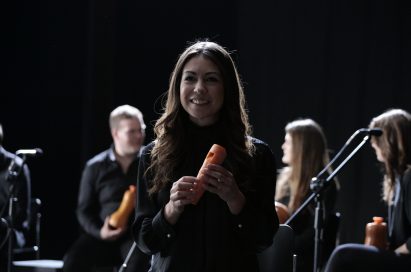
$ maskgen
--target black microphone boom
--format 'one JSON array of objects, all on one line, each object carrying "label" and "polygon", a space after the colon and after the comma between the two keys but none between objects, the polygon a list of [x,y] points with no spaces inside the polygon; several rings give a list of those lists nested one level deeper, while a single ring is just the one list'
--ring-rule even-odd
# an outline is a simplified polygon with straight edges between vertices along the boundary
[{"label": "black microphone boom", "polygon": [[367,134],[371,136],[375,136],[378,137],[382,135],[383,133],[382,129],[378,128],[362,128],[357,131]]},{"label": "black microphone boom", "polygon": [[360,134],[366,134],[365,138],[366,137],[373,136],[378,137],[382,135],[383,133],[382,129],[378,128],[361,128],[357,130],[351,135],[351,136],[340,150],[334,157],[324,168],[318,175],[318,177],[322,176],[333,163],[334,163],[350,144],[352,140],[358,136]]}]

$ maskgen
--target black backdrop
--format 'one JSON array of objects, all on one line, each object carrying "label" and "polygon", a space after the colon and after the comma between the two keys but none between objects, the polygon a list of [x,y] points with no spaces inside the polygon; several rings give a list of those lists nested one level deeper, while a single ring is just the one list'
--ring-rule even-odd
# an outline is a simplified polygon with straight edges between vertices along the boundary
[{"label": "black backdrop", "polygon": [[[116,106],[127,103],[142,109],[148,126],[147,142],[153,138],[152,125],[160,109],[158,97],[166,90],[170,73],[178,55],[188,42],[207,37],[231,49],[245,84],[247,99],[255,136],[269,143],[277,158],[279,166],[285,123],[299,117],[312,117],[324,127],[331,150],[337,151],[356,129],[367,126],[371,118],[389,108],[398,107],[411,111],[411,39],[410,34],[411,18],[410,1],[390,0],[306,1],[302,0],[280,1],[221,1],[211,0],[198,4],[191,1],[105,1],[90,0],[86,1],[16,1],[16,13],[6,26],[12,29],[9,39],[4,40],[6,72],[0,97],[0,119],[5,131],[4,146],[11,151],[23,148],[41,147],[45,153],[43,157],[29,161],[33,180],[33,194],[43,200],[42,258],[61,258],[78,233],[78,226],[74,214],[81,171],[86,160],[109,145],[111,140],[108,127],[108,114]],[[338,204],[342,216],[341,242],[363,242],[364,225],[375,215],[385,215],[384,206],[379,200],[381,176],[372,149],[368,145],[348,165],[339,176],[342,187]]]}]

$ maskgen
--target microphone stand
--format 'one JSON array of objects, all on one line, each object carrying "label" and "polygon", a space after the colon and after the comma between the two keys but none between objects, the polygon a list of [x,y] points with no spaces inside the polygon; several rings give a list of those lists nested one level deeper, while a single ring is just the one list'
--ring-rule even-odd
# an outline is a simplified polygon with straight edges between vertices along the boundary
[{"label": "microphone stand", "polygon": [[133,242],[133,243],[125,259],[118,272],[122,272],[126,270],[127,268],[127,267],[129,260],[131,257],[134,251],[136,246],[136,242]]},{"label": "microphone stand", "polygon": [[[312,179],[310,187],[313,192],[305,201],[291,216],[285,223],[287,225],[291,222],[300,214],[302,210],[306,208],[311,202],[314,199],[316,203],[314,225],[315,232],[314,243],[314,259],[313,272],[317,272],[320,271],[320,266],[321,254],[323,239],[323,233],[324,217],[323,219],[324,208],[322,202],[322,193],[333,181],[333,179],[337,174],[356,153],[370,140],[370,135],[366,135],[363,139],[357,146],[338,166],[335,170],[331,172],[327,178],[325,179],[321,177],[330,164],[328,164],[324,170],[320,172],[317,176]],[[340,155],[341,151],[337,154]],[[335,161],[335,158],[331,161]],[[346,147],[345,145],[343,149]]]}]

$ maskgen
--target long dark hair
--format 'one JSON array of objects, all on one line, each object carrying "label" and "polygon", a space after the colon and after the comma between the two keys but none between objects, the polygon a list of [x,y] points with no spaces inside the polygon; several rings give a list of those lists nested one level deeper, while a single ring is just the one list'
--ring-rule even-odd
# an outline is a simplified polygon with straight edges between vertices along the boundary
[{"label": "long dark hair", "polygon": [[227,144],[226,148],[231,154],[238,168],[245,164],[247,159],[254,152],[254,146],[247,136],[251,135],[251,128],[246,109],[246,105],[243,88],[240,78],[235,65],[228,51],[221,46],[213,42],[207,41],[199,41],[186,48],[186,49],[180,56],[171,75],[167,94],[167,98],[162,116],[158,119],[154,127],[154,132],[156,136],[155,144],[151,153],[151,166],[146,170],[151,172],[153,176],[153,181],[152,186],[149,190],[150,195],[157,192],[172,180],[171,174],[184,154],[182,153],[186,131],[185,127],[189,119],[187,114],[181,105],[180,96],[180,84],[182,76],[182,72],[186,63],[192,58],[200,55],[212,61],[218,68],[223,78],[224,94],[224,102],[219,114],[221,122],[224,124],[222,134],[225,139]]},{"label": "long dark hair", "polygon": [[384,165],[385,173],[383,187],[383,199],[386,203],[391,204],[392,196],[395,185],[395,175],[403,175],[406,170],[411,167],[411,115],[407,112],[401,109],[391,109],[372,119],[369,126],[371,128],[381,128],[383,132],[382,136],[378,137],[373,136],[372,140],[381,150],[382,155],[384,159]]}]

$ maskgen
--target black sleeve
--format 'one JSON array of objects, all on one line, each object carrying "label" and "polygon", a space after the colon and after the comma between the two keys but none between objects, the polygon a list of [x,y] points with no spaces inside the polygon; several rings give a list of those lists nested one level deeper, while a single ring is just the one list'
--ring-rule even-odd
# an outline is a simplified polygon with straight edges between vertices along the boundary
[{"label": "black sleeve", "polygon": [[[404,224],[407,228],[408,233],[411,233],[411,170],[407,170],[403,178],[404,192],[404,210],[405,214],[404,219],[408,222],[404,222]],[[407,249],[411,252],[411,236],[408,236],[406,240],[406,245]]]},{"label": "black sleeve", "polygon": [[163,212],[163,207],[160,207],[156,204],[153,196],[149,196],[148,192],[150,179],[145,176],[144,174],[150,162],[149,161],[152,145],[149,145],[143,150],[139,165],[137,184],[137,198],[135,220],[132,227],[134,238],[140,250],[147,254],[153,254],[168,247],[174,240],[175,236],[175,232],[171,224],[168,223],[165,218]]},{"label": "black sleeve", "polygon": [[82,174],[80,185],[78,201],[77,212],[77,217],[80,225],[85,232],[91,235],[96,238],[100,239],[100,230],[103,224],[102,220],[99,217],[99,209],[96,189],[95,186],[95,181],[97,177],[98,170],[96,165],[87,164]]},{"label": "black sleeve", "polygon": [[269,147],[263,141],[256,144],[256,153],[254,157],[253,162],[255,169],[254,175],[252,179],[254,190],[247,192],[243,192],[246,198],[246,202],[242,211],[237,215],[232,215],[233,228],[235,228],[239,239],[244,244],[244,249],[253,252],[260,252],[271,245],[273,240],[274,235],[278,229],[279,225],[279,221],[275,210],[274,201],[276,182],[276,167],[273,154]]},{"label": "black sleeve", "polygon": [[29,225],[30,211],[31,201],[30,203],[31,193],[31,183],[30,174],[28,166],[24,164],[21,172],[14,184],[15,184],[14,195],[17,199],[17,201],[14,206],[13,221],[14,228],[18,230],[23,230],[28,229]]}]

